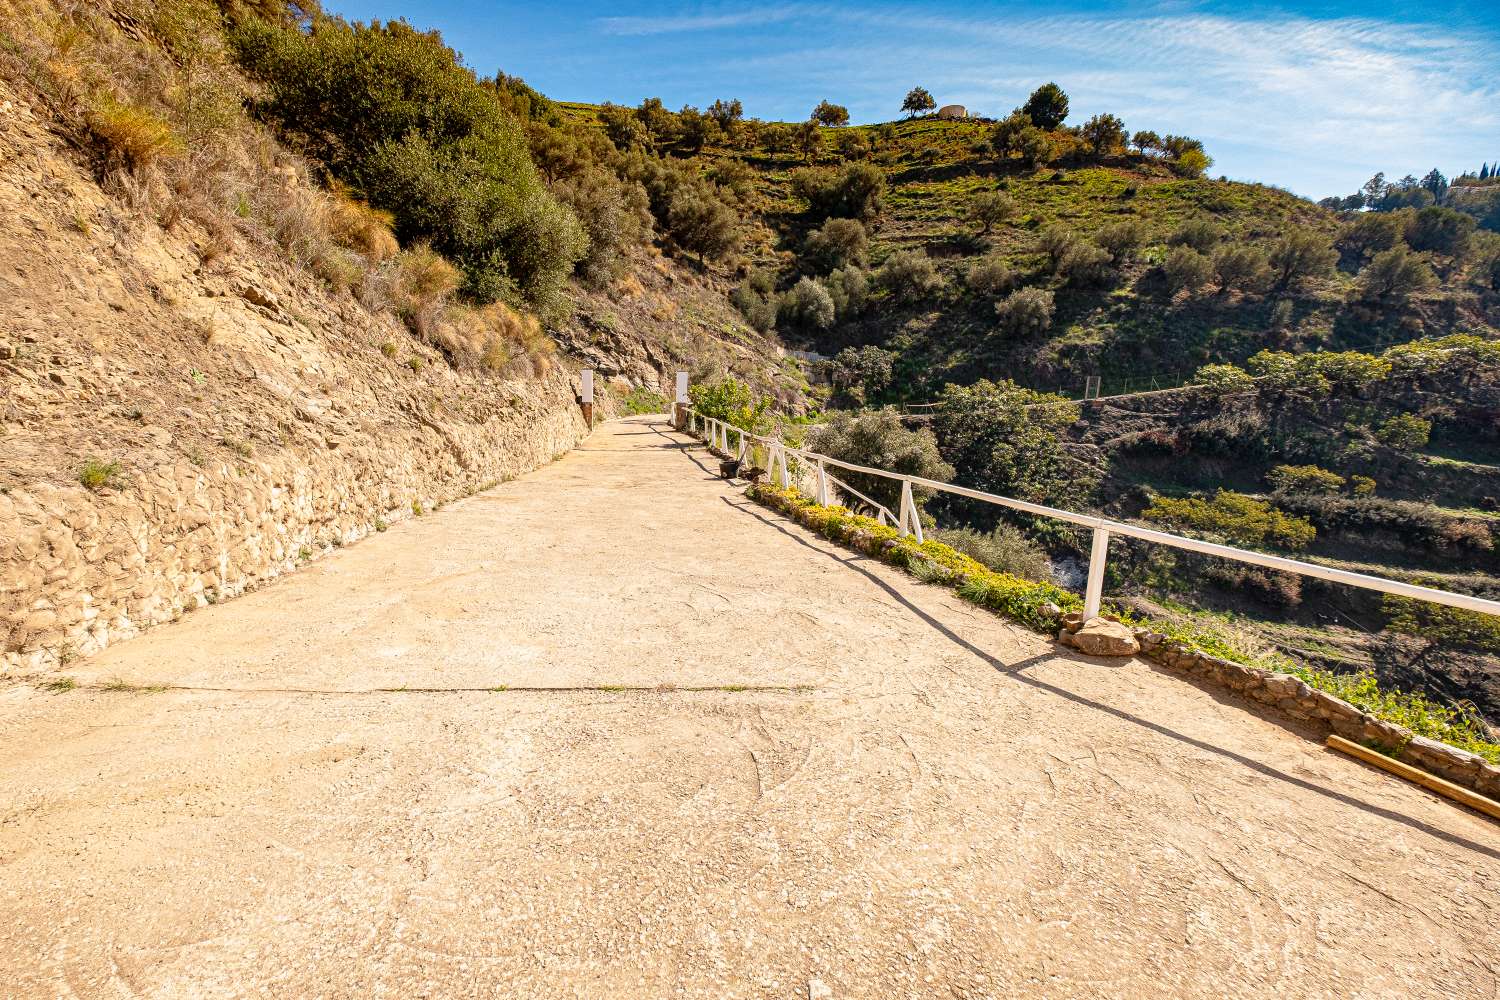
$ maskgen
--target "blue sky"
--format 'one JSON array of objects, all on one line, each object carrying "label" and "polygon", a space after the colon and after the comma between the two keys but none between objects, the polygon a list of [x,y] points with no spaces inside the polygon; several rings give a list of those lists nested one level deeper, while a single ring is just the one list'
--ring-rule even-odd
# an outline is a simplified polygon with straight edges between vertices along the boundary
[{"label": "blue sky", "polygon": [[1004,115],[1039,83],[1054,79],[1070,94],[1073,124],[1103,110],[1120,115],[1129,128],[1200,136],[1216,161],[1212,174],[1276,184],[1313,198],[1353,191],[1377,169],[1396,177],[1437,167],[1450,174],[1500,158],[1500,4],[1492,0],[1432,0],[1298,3],[1285,6],[1169,1],[1150,3],[828,3],[771,0],[759,5],[665,3],[627,7],[579,0],[564,5],[488,3],[477,0],[332,0],[327,9],[358,20],[404,18],[420,28],[437,28],[481,75],[504,69],[557,100],[635,102],[658,95],[672,108],[738,96],[751,117],[799,121],[824,97],[849,107],[854,122],[891,120],[910,86],[925,85],[941,103],[962,103],[981,114]]}]

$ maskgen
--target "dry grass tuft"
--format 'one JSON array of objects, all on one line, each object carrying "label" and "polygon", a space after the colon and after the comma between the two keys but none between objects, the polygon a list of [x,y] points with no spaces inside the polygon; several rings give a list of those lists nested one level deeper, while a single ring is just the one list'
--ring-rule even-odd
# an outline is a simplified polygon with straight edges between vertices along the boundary
[{"label": "dry grass tuft", "polygon": [[446,310],[438,329],[437,340],[451,356],[473,360],[495,373],[507,377],[547,374],[556,364],[556,346],[544,331],[538,318],[528,313],[519,312],[502,303],[493,303],[482,307],[451,307]]}]

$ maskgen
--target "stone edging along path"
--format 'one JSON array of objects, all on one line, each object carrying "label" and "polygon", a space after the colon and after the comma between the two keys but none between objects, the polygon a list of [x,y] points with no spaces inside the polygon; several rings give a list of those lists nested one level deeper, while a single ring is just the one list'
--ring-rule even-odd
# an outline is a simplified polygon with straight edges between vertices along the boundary
[{"label": "stone edging along path", "polygon": [[[1331,694],[1313,688],[1296,676],[1242,665],[1210,654],[1145,627],[1131,630],[1143,656],[1173,670],[1182,671],[1203,682],[1227,688],[1273,710],[1275,716],[1307,726],[1331,732],[1357,742],[1395,752],[1398,758],[1488,797],[1500,799],[1500,769],[1476,754],[1414,734],[1404,727],[1380,719]],[[898,546],[896,542],[856,528],[833,540],[882,560]],[[776,492],[753,486],[746,495],[816,531],[821,525],[807,515],[820,509],[777,502]],[[1062,625],[1064,617],[1058,608],[1057,623]]]}]

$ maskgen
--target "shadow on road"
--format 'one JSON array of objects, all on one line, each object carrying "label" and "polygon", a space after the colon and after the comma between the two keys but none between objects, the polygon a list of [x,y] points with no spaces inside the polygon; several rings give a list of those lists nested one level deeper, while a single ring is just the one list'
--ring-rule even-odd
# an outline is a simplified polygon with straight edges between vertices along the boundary
[{"label": "shadow on road", "polygon": [[1434,827],[1414,818],[1293,775],[1233,751],[1178,732],[1163,725],[1024,674],[1027,668],[1058,658],[1058,653],[1040,654],[1014,664],[1008,664],[962,637],[946,625],[911,602],[897,589],[859,564],[869,557],[852,554],[848,557],[813,544],[797,532],[763,514],[749,501],[738,503],[724,496],[723,500],[730,508],[759,520],[804,546],[829,558],[864,576],[914,615],[951,642],[984,661],[1006,677],[1074,703],[1109,715],[1167,738],[1234,762],[1260,774],[1425,833],[1454,845],[1474,851],[1494,860],[1500,860],[1500,851]]}]

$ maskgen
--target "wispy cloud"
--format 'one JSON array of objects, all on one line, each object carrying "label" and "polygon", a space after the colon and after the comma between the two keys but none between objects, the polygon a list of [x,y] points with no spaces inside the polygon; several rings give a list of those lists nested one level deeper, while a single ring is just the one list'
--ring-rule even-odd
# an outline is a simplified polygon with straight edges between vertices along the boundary
[{"label": "wispy cloud", "polygon": [[614,16],[599,18],[596,23],[607,34],[627,36],[642,36],[766,26],[810,15],[808,8],[788,6],[773,8],[762,8],[748,11],[676,16]]}]

